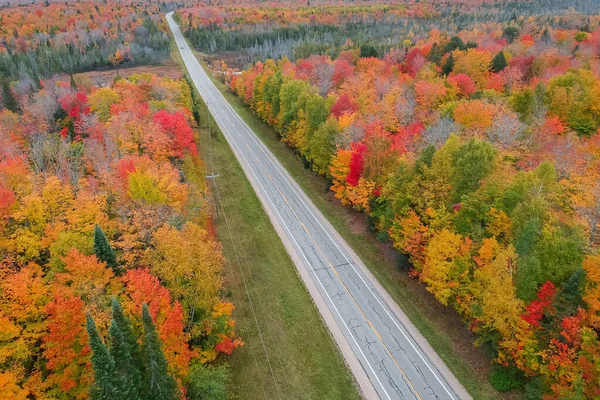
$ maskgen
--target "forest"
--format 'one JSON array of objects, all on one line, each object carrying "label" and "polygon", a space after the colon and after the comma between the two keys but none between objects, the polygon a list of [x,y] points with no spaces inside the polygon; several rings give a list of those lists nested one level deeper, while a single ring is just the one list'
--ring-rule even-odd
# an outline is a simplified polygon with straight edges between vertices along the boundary
[{"label": "forest", "polygon": [[42,79],[40,91],[3,100],[7,104],[19,105],[18,113],[6,109],[0,112],[0,222],[1,280],[0,321],[0,397],[7,398],[111,398],[205,398],[206,382],[219,386],[214,398],[223,398],[226,369],[206,367],[243,344],[230,317],[234,306],[220,297],[224,257],[215,238],[206,204],[206,184],[191,125],[194,101],[188,83],[144,73],[117,80],[111,87],[81,87],[67,79]]},{"label": "forest", "polygon": [[235,308],[225,287],[225,256],[213,224],[211,197],[199,144],[200,102],[189,81],[141,72],[95,85],[81,73],[161,65],[171,59],[171,38],[163,13],[173,10],[191,46],[218,61],[215,74],[292,149],[308,169],[323,177],[340,204],[362,213],[373,233],[409,259],[397,268],[423,285],[436,302],[456,313],[494,363],[489,380],[497,391],[519,391],[524,399],[600,399],[600,9],[591,1],[472,0],[328,2],[144,1],[3,2],[0,15],[0,399],[228,399],[231,393],[228,363],[245,341],[232,316]]},{"label": "forest", "polygon": [[44,6],[37,4],[14,7],[0,8],[0,73],[4,79],[19,80],[18,90],[25,90],[32,86],[39,90],[39,79],[58,73],[70,74],[104,68],[154,64],[169,57],[169,38],[164,20],[160,14],[170,5],[135,3],[89,2],[50,3]]},{"label": "forest", "polygon": [[[364,27],[375,26],[360,38],[339,42],[329,41],[326,51],[301,58],[283,50],[281,58],[256,62],[229,82],[231,89],[297,153],[311,169],[330,180],[331,189],[342,203],[364,212],[381,240],[389,241],[410,258],[409,274],[423,283],[440,303],[455,310],[477,336],[476,345],[486,348],[497,363],[489,380],[500,391],[524,387],[527,399],[596,398],[600,395],[599,373],[600,285],[598,245],[600,198],[598,150],[600,119],[600,15],[580,1],[580,9],[555,9],[565,2],[554,1],[541,8],[532,2],[507,2],[513,7],[496,8],[490,3],[464,2],[450,12],[442,5],[421,4],[420,13],[407,14],[403,6],[366,6],[355,11]],[[210,41],[210,34],[219,37],[207,51],[227,51],[257,44],[237,42],[236,36],[249,31],[254,41],[303,42],[308,35],[344,37],[354,17],[333,6],[330,14],[324,11],[313,19],[300,9],[241,8],[223,13],[187,13],[190,40]],[[387,22],[398,28],[388,43],[377,46],[369,42],[384,33]],[[464,9],[458,25],[451,13]]]}]

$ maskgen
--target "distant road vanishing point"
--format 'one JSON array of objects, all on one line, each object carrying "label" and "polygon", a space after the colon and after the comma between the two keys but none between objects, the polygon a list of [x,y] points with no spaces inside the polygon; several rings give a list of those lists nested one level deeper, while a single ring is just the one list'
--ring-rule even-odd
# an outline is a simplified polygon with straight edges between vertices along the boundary
[{"label": "distant road vanishing point", "polygon": [[[193,54],[170,12],[166,17],[190,77],[201,95],[247,176],[284,245],[355,377],[364,397],[368,399],[471,399],[469,395],[396,304],[368,270],[365,265],[316,207],[285,169],[229,104],[214,85]],[[316,372],[327,375],[326,370]]]}]

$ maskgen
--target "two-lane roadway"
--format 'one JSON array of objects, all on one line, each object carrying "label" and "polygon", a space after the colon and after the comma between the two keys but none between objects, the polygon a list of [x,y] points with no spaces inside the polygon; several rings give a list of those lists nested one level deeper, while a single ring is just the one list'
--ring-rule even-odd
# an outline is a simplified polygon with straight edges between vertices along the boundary
[{"label": "two-lane roadway", "polygon": [[198,62],[169,12],[167,20],[189,74],[241,165],[282,240],[299,273],[354,375],[365,398],[372,399],[471,399],[468,394],[356,255],[272,154],[223,97]]}]

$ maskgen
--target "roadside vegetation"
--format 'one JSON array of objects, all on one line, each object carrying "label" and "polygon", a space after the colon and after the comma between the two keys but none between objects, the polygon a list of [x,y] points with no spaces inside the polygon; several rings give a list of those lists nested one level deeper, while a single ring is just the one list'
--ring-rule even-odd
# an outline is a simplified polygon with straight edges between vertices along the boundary
[{"label": "roadside vegetation", "polygon": [[[229,146],[197,92],[193,96],[199,121],[199,149],[205,162],[205,173],[219,175],[209,184],[214,226],[225,256],[224,293],[237,306],[232,315],[246,346],[236,350],[229,360],[232,396],[241,399],[298,399],[302,398],[335,399],[358,399],[359,395],[353,378],[304,285],[278,236]],[[182,65],[176,47],[172,56]]]},{"label": "roadside vegetation", "polygon": [[[364,19],[396,24],[408,20],[418,29],[405,35],[405,40],[385,41],[386,49],[368,42],[381,33],[376,26],[361,37],[365,42],[346,41],[329,53],[257,62],[239,74],[222,63],[213,63],[214,71],[243,102],[276,133],[262,136],[276,137],[289,146],[306,167],[323,176],[334,197],[364,215],[376,237],[406,255],[405,273],[419,281],[441,306],[454,310],[454,324],[464,324],[473,336],[463,335],[490,356],[489,383],[502,392],[521,389],[526,397],[596,397],[599,386],[595,366],[599,362],[598,313],[598,160],[600,81],[597,45],[600,32],[597,12],[577,3],[578,13],[553,0],[538,9],[523,2],[508,2],[508,8],[524,11],[520,17],[508,17],[499,8],[497,18],[487,13],[498,6],[458,2],[466,15],[473,17],[463,26],[443,24],[455,19],[444,11],[444,3],[433,5],[427,17],[424,12],[409,14],[402,6],[385,8],[365,6],[357,11]],[[267,23],[253,17],[271,15],[262,7],[243,7],[220,18],[209,30],[229,32],[229,22],[244,20],[242,32],[279,35],[277,29],[295,27],[312,30],[329,20],[342,25],[352,17],[332,5],[313,18],[303,7],[279,9]],[[197,29],[207,22],[200,16],[188,12],[189,25]],[[438,29],[432,29],[425,21],[440,21]],[[474,17],[490,15],[485,25]]]}]

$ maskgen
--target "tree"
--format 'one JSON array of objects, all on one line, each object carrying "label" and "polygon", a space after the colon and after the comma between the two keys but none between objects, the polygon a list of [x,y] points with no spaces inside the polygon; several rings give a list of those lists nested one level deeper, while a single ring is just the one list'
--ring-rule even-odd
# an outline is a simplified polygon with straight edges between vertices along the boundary
[{"label": "tree", "polygon": [[512,43],[519,37],[520,33],[519,29],[515,27],[508,27],[503,30],[503,32],[502,36],[507,39],[507,43]]},{"label": "tree", "polygon": [[176,400],[179,396],[175,379],[168,374],[168,369],[167,362],[161,349],[161,344],[153,322],[145,302],[142,307],[143,336],[142,343],[142,354],[143,364],[146,374],[145,379],[148,390],[148,398],[159,400]]},{"label": "tree", "polygon": [[118,301],[115,297],[112,302],[112,322],[109,330],[109,334],[111,339],[110,352],[115,364],[115,373],[124,377],[126,387],[129,388],[129,400],[141,400],[145,398],[145,389],[142,384],[144,373],[142,360],[137,339],[134,335],[129,319],[123,313],[123,309]]},{"label": "tree", "polygon": [[496,73],[503,71],[505,67],[506,68],[507,64],[506,59],[504,55],[504,51],[502,50],[496,54],[492,60],[491,65],[491,70]]},{"label": "tree", "polygon": [[452,70],[455,74],[463,73],[471,77],[476,83],[479,89],[485,88],[487,81],[491,64],[491,57],[489,52],[475,48],[471,48],[464,51],[458,51],[453,54],[455,58],[454,66]]},{"label": "tree", "polygon": [[103,400],[125,400],[129,398],[123,375],[117,373],[114,360],[100,337],[96,326],[92,317],[88,314],[86,318],[86,325],[89,338],[89,342],[92,353],[92,365],[94,372],[94,383],[90,391],[90,395],[92,399]]},{"label": "tree", "polygon": [[186,389],[186,396],[188,400],[227,400],[228,396],[228,389],[227,384],[229,371],[226,366],[212,367],[208,367],[202,364],[198,364],[192,368],[187,378]]},{"label": "tree", "polygon": [[66,297],[56,294],[54,300],[45,307],[48,314],[48,333],[43,337],[44,355],[47,359],[46,368],[50,373],[47,380],[53,387],[53,391],[57,396],[62,393],[61,398],[66,395],[72,398],[83,396],[88,392],[88,386],[92,381],[93,376],[89,363],[89,351],[87,333],[84,326],[86,320],[83,301],[78,297]]},{"label": "tree", "polygon": [[110,113],[112,105],[117,103],[121,100],[121,96],[112,88],[107,87],[105,88],[100,88],[93,91],[88,100],[89,105],[91,110],[97,114],[101,121],[107,121],[111,115]]},{"label": "tree", "polygon": [[10,86],[9,80],[5,78],[6,79],[2,79],[1,85],[2,89],[2,97],[3,103],[5,108],[11,111],[16,113],[20,112],[20,107],[18,102],[14,95],[14,94]]},{"label": "tree", "polygon": [[491,144],[475,139],[471,139],[468,143],[462,146],[453,156],[453,161],[455,172],[453,194],[453,198],[456,203],[460,202],[462,196],[476,190],[480,185],[482,179],[492,172],[497,151],[493,148]]},{"label": "tree", "polygon": [[372,57],[378,57],[378,53],[376,49],[373,45],[367,44],[365,44],[360,46],[360,56],[361,58]]},{"label": "tree", "polygon": [[116,276],[121,275],[122,271],[117,262],[116,254],[102,230],[99,225],[95,225],[94,232],[94,251],[99,261],[105,262],[107,266],[111,268]]},{"label": "tree", "polygon": [[448,75],[453,71],[455,63],[454,57],[452,53],[450,53],[450,54],[447,58],[442,68],[442,72],[444,75]]}]

